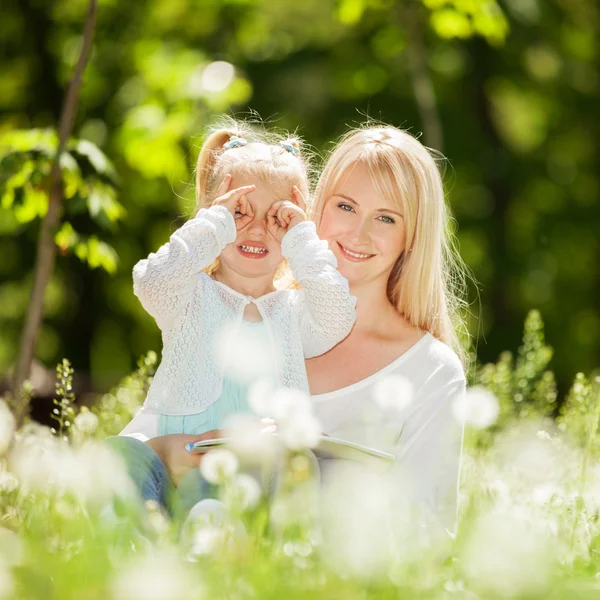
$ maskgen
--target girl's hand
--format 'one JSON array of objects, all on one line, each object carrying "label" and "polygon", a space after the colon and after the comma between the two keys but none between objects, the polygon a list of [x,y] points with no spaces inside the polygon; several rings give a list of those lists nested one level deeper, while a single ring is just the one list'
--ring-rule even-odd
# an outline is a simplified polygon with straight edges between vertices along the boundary
[{"label": "girl's hand", "polygon": [[277,241],[281,243],[285,234],[297,224],[306,220],[306,216],[305,211],[306,205],[301,193],[295,185],[292,192],[293,201],[286,200],[274,202],[267,214],[267,227],[269,231]]},{"label": "girl's hand", "polygon": [[225,206],[232,214],[235,220],[237,231],[246,226],[254,218],[254,213],[251,205],[244,195],[255,190],[256,186],[252,185],[244,186],[230,190],[229,188],[232,178],[231,174],[228,174],[217,191],[217,197],[213,204]]},{"label": "girl's hand", "polygon": [[146,442],[157,454],[165,466],[174,485],[178,486],[183,476],[192,469],[198,468],[204,455],[189,453],[186,448],[187,444],[210,439],[214,439],[222,437],[222,432],[218,430],[212,430],[199,435],[171,434],[152,438]]}]

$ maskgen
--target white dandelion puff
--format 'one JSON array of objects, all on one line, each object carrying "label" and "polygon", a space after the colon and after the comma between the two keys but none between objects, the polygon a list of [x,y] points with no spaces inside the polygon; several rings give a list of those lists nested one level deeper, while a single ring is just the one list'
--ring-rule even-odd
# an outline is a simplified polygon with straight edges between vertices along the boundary
[{"label": "white dandelion puff", "polygon": [[477,386],[469,389],[454,400],[453,407],[453,412],[456,419],[460,422],[478,429],[484,429],[495,423],[499,414],[499,404],[495,395],[488,390],[479,386]]},{"label": "white dandelion puff", "polygon": [[412,402],[414,394],[414,386],[407,378],[400,375],[391,375],[376,383],[373,390],[373,396],[377,405],[383,410],[393,410],[399,412],[406,410]]},{"label": "white dandelion puff", "polygon": [[99,422],[97,415],[93,413],[86,407],[82,407],[79,413],[74,420],[74,426],[77,430],[83,434],[88,435],[92,434],[97,429]]},{"label": "white dandelion puff", "polygon": [[198,597],[199,585],[187,566],[174,556],[163,552],[164,553],[153,553],[139,558],[124,569],[119,569],[117,575],[112,584],[112,595],[115,600],[130,600],[134,598],[144,598],[144,600],[186,600],[192,597]]},{"label": "white dandelion puff", "polygon": [[320,423],[311,413],[300,413],[292,418],[284,421],[278,426],[278,434],[283,443],[288,449],[296,451],[313,448],[317,446],[320,439],[322,428]]},{"label": "white dandelion puff", "polygon": [[200,465],[200,471],[203,477],[210,483],[217,484],[221,484],[230,479],[234,476],[238,469],[239,463],[237,456],[229,450],[224,448],[217,448],[206,453],[202,459]]},{"label": "white dandelion puff", "polygon": [[13,415],[7,404],[2,400],[0,400],[0,457],[4,455],[8,451],[13,439],[15,431],[15,420]]},{"label": "white dandelion puff", "polygon": [[232,481],[229,489],[234,503],[238,503],[241,509],[246,510],[254,508],[258,503],[261,497],[261,487],[255,478],[248,474],[243,473],[235,476]]}]

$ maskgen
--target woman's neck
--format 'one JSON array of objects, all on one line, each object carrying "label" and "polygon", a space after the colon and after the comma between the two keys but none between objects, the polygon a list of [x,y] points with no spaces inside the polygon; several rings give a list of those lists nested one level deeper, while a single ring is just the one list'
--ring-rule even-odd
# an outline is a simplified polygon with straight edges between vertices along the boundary
[{"label": "woman's neck", "polygon": [[404,320],[390,301],[387,295],[387,290],[385,287],[373,285],[373,281],[362,285],[351,286],[350,291],[357,299],[357,304],[356,308],[357,316],[355,330],[367,333],[389,335],[391,325],[393,326]]},{"label": "woman's neck", "polygon": [[220,266],[212,275],[212,278],[226,285],[240,294],[254,298],[258,298],[268,293],[275,291],[273,283],[273,277],[268,275],[257,277],[245,277]]}]

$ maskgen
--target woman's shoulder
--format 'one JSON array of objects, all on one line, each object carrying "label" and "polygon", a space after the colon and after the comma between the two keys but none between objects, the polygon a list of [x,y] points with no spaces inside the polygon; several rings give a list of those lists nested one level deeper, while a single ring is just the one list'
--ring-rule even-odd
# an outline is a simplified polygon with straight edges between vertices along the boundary
[{"label": "woman's shoulder", "polygon": [[441,370],[450,377],[454,379],[465,379],[465,373],[463,365],[459,357],[453,349],[445,343],[428,333],[425,335],[427,342],[424,346],[424,353],[431,366],[436,370]]}]

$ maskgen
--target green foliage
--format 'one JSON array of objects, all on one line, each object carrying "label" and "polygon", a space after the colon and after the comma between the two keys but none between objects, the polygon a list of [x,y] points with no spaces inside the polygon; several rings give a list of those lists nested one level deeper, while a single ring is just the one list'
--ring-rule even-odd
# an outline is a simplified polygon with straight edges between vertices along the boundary
[{"label": "green foliage", "polygon": [[[0,134],[0,211],[11,212],[15,221],[0,218],[6,225],[4,233],[11,233],[46,214],[48,205],[50,174],[58,142],[56,133],[50,130],[9,130]],[[83,214],[102,230],[114,231],[117,224],[126,214],[124,207],[117,201],[115,187],[117,179],[114,167],[99,148],[87,140],[70,140],[60,162],[64,195],[64,219],[74,219]],[[69,221],[65,220],[56,235],[56,241],[63,255],[71,251],[92,269],[99,267],[112,274],[116,271],[118,260],[117,252],[106,242],[101,240],[95,235],[83,235],[76,232]]]},{"label": "green foliage", "polygon": [[92,410],[99,417],[99,425],[95,433],[95,437],[100,440],[113,435],[117,435],[133,417],[141,405],[146,395],[157,366],[157,354],[151,351],[139,359],[136,371],[123,379],[115,389],[101,397],[96,405]]},{"label": "green foliage", "polygon": [[57,397],[53,399],[54,408],[51,415],[52,419],[57,422],[57,427],[50,430],[60,438],[68,441],[71,428],[75,412],[74,406],[75,396],[73,390],[73,369],[70,363],[66,358],[61,363],[56,366],[56,375],[55,392]]}]

